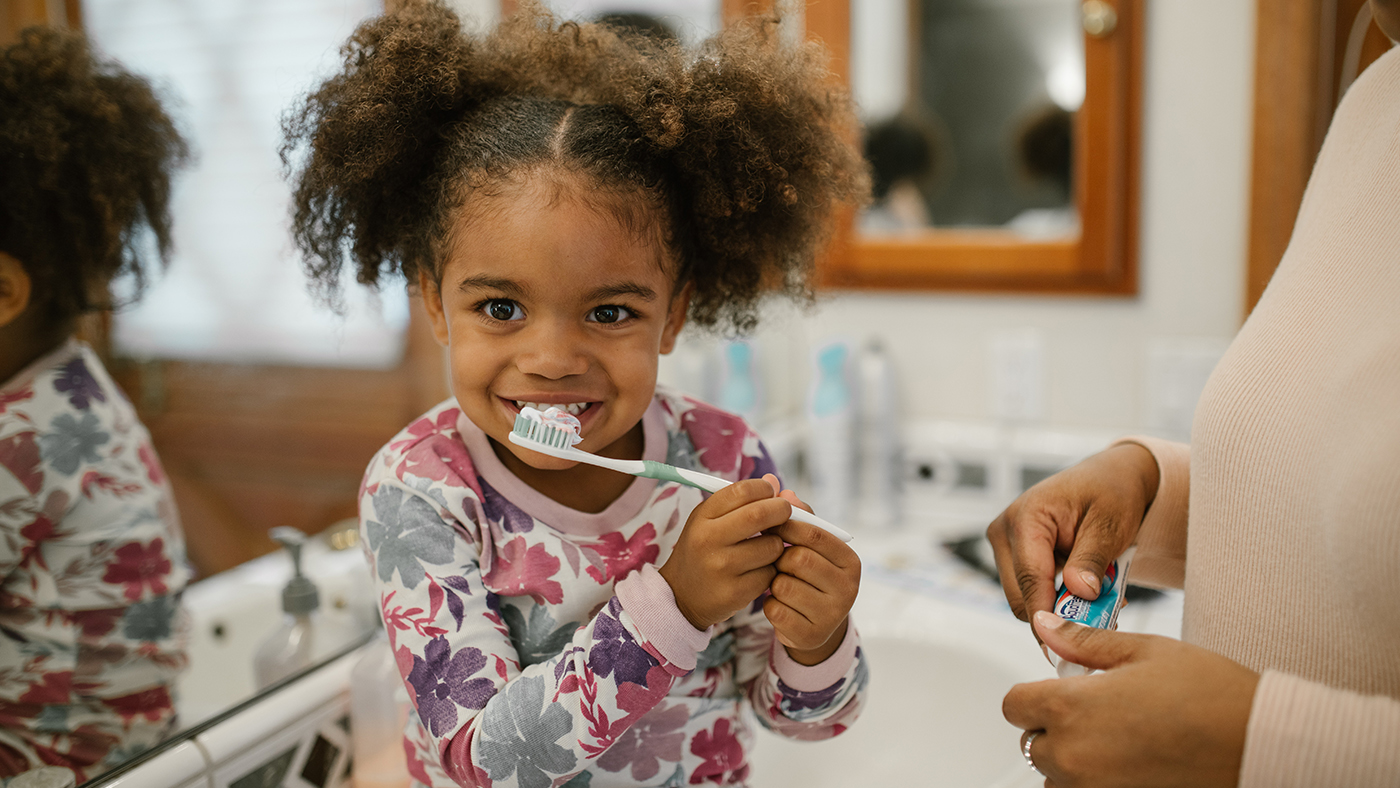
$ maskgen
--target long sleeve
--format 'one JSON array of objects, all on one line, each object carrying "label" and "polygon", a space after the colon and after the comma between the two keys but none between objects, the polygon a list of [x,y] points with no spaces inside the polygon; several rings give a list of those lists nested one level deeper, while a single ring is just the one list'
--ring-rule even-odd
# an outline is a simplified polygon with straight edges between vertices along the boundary
[{"label": "long sleeve", "polygon": [[1267,671],[1260,680],[1253,702],[1239,784],[1239,788],[1393,788],[1400,777],[1400,701],[1387,696],[1366,695],[1329,687],[1275,671]]},{"label": "long sleeve", "polygon": [[[543,788],[580,771],[605,752],[637,721],[664,699],[676,677],[689,671],[666,661],[660,650],[651,647],[616,596],[580,627],[557,626],[543,606],[534,607],[524,627],[523,655],[504,620],[506,608],[484,587],[483,576],[517,579],[523,592],[549,598],[560,587],[547,578],[560,562],[538,545],[526,547],[523,540],[505,542],[483,573],[479,541],[469,537],[473,524],[459,522],[441,503],[391,479],[367,490],[370,505],[362,516],[366,542],[380,588],[382,611],[401,672],[422,725],[433,738],[447,773],[461,785]],[[532,664],[536,646],[567,637],[560,652]]]},{"label": "long sleeve", "polygon": [[1131,582],[1162,587],[1182,588],[1185,577],[1187,529],[1190,484],[1190,447],[1185,444],[1144,436],[1132,436],[1117,441],[1114,445],[1129,443],[1140,445],[1152,454],[1159,468],[1159,479],[1157,493],[1145,516],[1137,538],[1138,551],[1133,561]]}]

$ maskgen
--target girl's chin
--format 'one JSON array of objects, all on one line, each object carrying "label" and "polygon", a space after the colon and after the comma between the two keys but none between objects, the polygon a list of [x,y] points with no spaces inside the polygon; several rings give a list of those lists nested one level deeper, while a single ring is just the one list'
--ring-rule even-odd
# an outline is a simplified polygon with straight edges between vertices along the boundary
[{"label": "girl's chin", "polygon": [[579,464],[577,460],[568,460],[533,451],[513,444],[509,444],[511,453],[519,460],[534,469],[555,471],[571,469]]}]

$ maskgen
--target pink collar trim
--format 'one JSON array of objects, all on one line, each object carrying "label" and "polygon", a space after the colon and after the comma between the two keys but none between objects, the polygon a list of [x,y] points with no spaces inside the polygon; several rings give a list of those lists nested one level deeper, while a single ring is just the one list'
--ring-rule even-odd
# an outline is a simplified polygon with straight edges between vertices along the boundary
[{"label": "pink collar trim", "polygon": [[[597,536],[613,531],[639,514],[648,502],[657,482],[651,479],[635,478],[622,494],[600,513],[587,513],[562,505],[526,484],[505,467],[496,455],[489,437],[463,414],[458,418],[458,430],[478,473],[488,484],[513,504],[537,520],[561,532],[584,536]],[[644,441],[643,459],[664,462],[667,454],[668,437],[664,412],[659,401],[653,399],[642,418]]]}]

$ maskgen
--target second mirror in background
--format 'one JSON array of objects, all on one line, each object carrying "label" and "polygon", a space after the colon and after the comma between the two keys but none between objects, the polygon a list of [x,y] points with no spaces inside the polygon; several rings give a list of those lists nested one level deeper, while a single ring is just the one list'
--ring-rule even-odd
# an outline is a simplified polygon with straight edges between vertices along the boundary
[{"label": "second mirror in background", "polygon": [[852,3],[851,71],[854,95],[867,125],[866,151],[874,174],[874,202],[861,218],[860,230],[867,235],[898,233],[930,227],[1004,227],[1031,238],[1072,237],[1079,233],[1079,220],[1073,192],[1074,118],[1085,94],[1084,40],[1079,0],[864,0]]}]

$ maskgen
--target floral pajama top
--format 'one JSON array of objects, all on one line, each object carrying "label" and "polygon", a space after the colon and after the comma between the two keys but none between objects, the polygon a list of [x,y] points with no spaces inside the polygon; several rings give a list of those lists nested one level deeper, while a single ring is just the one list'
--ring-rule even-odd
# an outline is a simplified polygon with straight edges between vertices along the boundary
[{"label": "floral pajama top", "polygon": [[[749,772],[745,756],[753,737],[740,716],[741,704],[749,704],[762,724],[789,737],[817,740],[839,734],[857,717],[867,674],[854,625],[836,654],[818,666],[802,666],[789,658],[756,600],[752,607],[703,633],[686,622],[657,567],[664,563],[702,492],[677,484],[638,479],[602,513],[589,514],[566,508],[527,486],[500,464],[487,437],[449,399],[410,425],[377,454],[367,471],[360,502],[362,536],[378,582],[382,615],[416,714],[405,731],[411,773],[421,784],[535,788],[625,786],[742,785]],[[775,471],[757,436],[737,417],[661,389],[643,418],[646,457],[736,480]]]},{"label": "floral pajama top", "polygon": [[176,718],[171,689],[186,660],[179,596],[189,578],[180,526],[171,493],[145,428],[89,347],[73,339],[0,386],[0,778],[46,764],[74,769],[79,783],[157,743],[170,731]]}]

